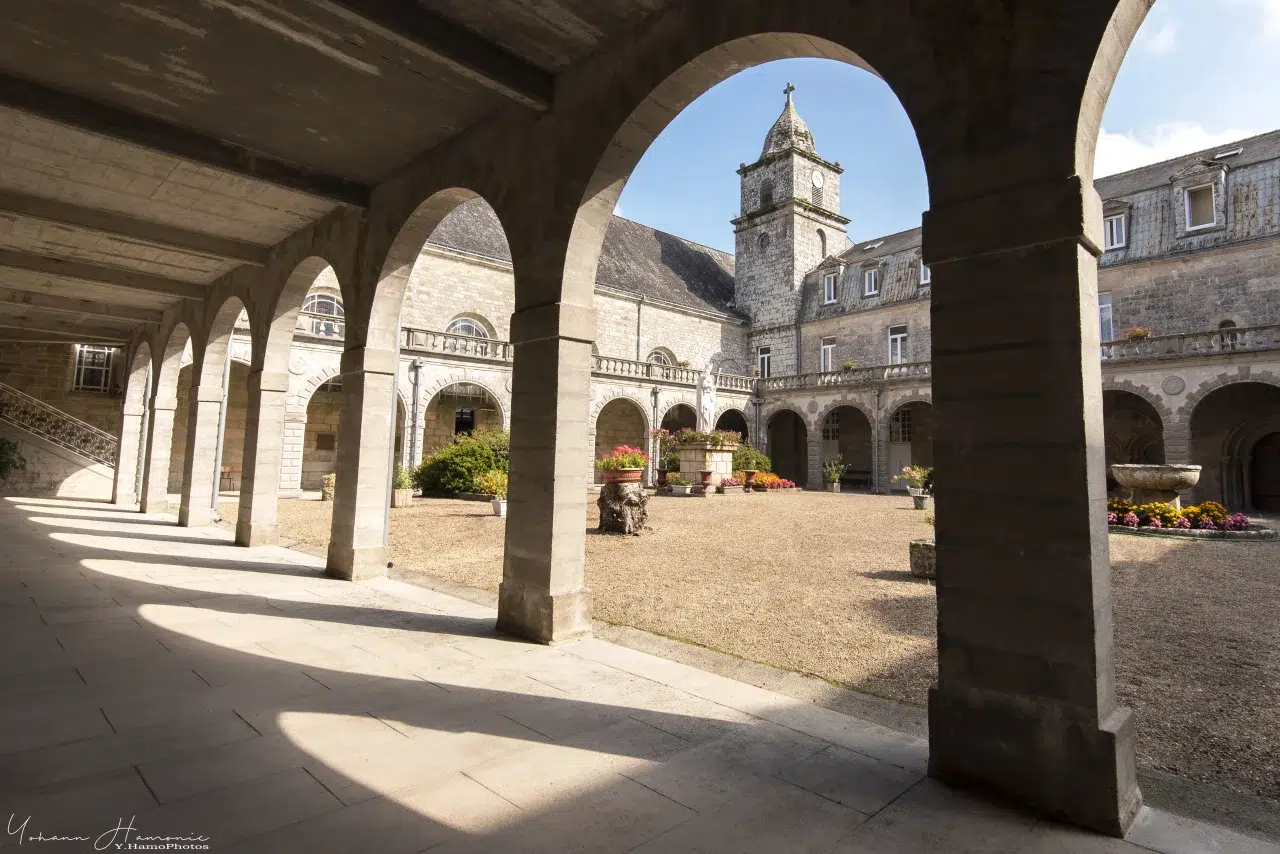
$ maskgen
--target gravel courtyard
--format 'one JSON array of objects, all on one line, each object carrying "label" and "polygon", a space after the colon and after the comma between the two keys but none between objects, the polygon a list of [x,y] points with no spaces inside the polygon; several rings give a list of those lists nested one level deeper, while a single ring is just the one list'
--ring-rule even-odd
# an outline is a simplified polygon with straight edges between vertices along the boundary
[{"label": "gravel courtyard", "polygon": [[[649,503],[651,532],[636,538],[587,535],[587,577],[597,618],[700,644],[748,659],[814,675],[889,699],[923,706],[936,672],[936,606],[932,585],[912,579],[907,570],[907,542],[933,532],[907,498],[809,492],[695,499],[656,498]],[[1115,602],[1117,683],[1121,702],[1137,710],[1140,764],[1280,801],[1280,566],[1280,544],[1206,543],[1112,535],[1111,540]],[[487,503],[419,498],[412,507],[392,510],[391,550],[396,565],[464,585],[496,591],[501,578],[504,520],[492,516]],[[327,546],[331,504],[301,500],[280,502],[280,536],[318,546]],[[597,521],[592,501],[589,522]]]}]

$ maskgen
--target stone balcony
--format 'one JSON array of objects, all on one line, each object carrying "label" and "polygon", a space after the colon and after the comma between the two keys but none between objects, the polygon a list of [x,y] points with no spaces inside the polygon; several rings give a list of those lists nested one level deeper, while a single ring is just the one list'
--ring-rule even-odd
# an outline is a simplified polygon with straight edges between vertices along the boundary
[{"label": "stone balcony", "polygon": [[1280,350],[1280,325],[1268,325],[1129,339],[1107,342],[1102,345],[1101,358],[1108,363],[1204,357],[1226,356],[1259,351]]}]

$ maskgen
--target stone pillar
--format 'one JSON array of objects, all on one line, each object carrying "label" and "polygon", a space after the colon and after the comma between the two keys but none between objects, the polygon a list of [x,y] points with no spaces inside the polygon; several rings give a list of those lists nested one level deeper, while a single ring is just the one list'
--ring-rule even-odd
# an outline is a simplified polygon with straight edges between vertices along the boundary
[{"label": "stone pillar", "polygon": [[201,385],[192,389],[190,401],[182,493],[179,515],[179,525],[185,527],[201,527],[213,523],[218,517],[213,504],[213,491],[221,473],[214,471],[217,448],[220,412],[224,391],[221,386]]},{"label": "stone pillar", "polygon": [[499,592],[498,630],[545,643],[559,642],[590,634],[590,594],[584,587],[587,460],[591,348],[595,332],[594,310],[561,302],[514,313],[511,326],[515,354],[513,375],[510,480],[503,577]]},{"label": "stone pillar", "polygon": [[140,509],[144,513],[158,513],[167,512],[169,471],[175,413],[177,401],[175,392],[157,395],[153,402],[150,415],[150,426],[147,432],[146,463]]},{"label": "stone pillar", "polygon": [[823,456],[823,448],[822,427],[820,423],[807,432],[807,482],[806,487],[811,490],[821,490],[826,488],[823,478],[822,466],[824,461]]},{"label": "stone pillar", "polygon": [[301,492],[301,482],[305,439],[306,413],[287,412],[284,416],[279,477],[279,493],[284,494],[297,494]]},{"label": "stone pillar", "polygon": [[1102,205],[1092,186],[1074,177],[968,200],[928,212],[925,222],[925,257],[933,272],[932,330],[937,479],[937,581],[939,678],[929,697],[930,774],[947,782],[992,790],[1052,816],[1114,835],[1123,835],[1142,803],[1136,782],[1131,712],[1116,703],[1113,681],[1112,610],[1105,508],[1104,450],[1096,300]]},{"label": "stone pillar", "polygon": [[236,544],[250,547],[276,544],[278,540],[277,525],[277,504],[282,460],[285,399],[289,386],[289,374],[255,371],[248,376],[248,400],[239,508],[236,532]]},{"label": "stone pillar", "polygon": [[139,503],[137,477],[138,463],[145,411],[145,407],[140,404],[127,404],[123,409],[122,424],[119,439],[113,494],[113,503],[117,505],[130,506]]},{"label": "stone pillar", "polygon": [[390,497],[389,461],[392,421],[395,417],[397,352],[359,348],[345,351],[342,358],[342,382],[343,408],[340,416],[335,463],[336,476],[332,528],[326,570],[329,575],[349,580],[360,580],[386,574],[388,557],[385,541],[387,509]]}]

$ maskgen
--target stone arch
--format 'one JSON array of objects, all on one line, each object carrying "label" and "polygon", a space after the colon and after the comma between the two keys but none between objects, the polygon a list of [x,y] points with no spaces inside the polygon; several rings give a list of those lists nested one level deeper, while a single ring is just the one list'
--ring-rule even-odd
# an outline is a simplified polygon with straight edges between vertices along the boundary
[{"label": "stone arch", "polygon": [[1253,511],[1253,492],[1250,482],[1254,447],[1262,438],[1280,429],[1280,377],[1266,370],[1254,375],[1247,366],[1232,374],[1223,374],[1200,385],[1179,410],[1185,417],[1190,463],[1202,466],[1199,483],[1193,488],[1192,495],[1194,501],[1216,500],[1234,510]]},{"label": "stone arch", "polygon": [[[502,429],[510,431],[510,402],[504,394],[498,392],[490,381],[473,377],[462,373],[451,373],[420,386],[420,404],[425,408],[440,392],[453,385],[464,384],[474,385],[484,390],[496,404]],[[411,403],[411,393],[409,397]]]},{"label": "stone arch", "polygon": [[[878,445],[885,450],[880,456],[881,466],[879,483],[885,488],[891,490],[897,488],[890,478],[905,465],[921,465],[932,467],[934,463],[933,451],[934,441],[934,418],[931,391],[916,390],[894,399],[884,407],[884,417],[876,424]],[[894,417],[899,411],[912,406],[929,406],[929,418],[924,423],[917,423],[918,419],[912,419],[912,430],[909,442],[891,442]]]},{"label": "stone arch", "polygon": [[1197,406],[1212,392],[1233,384],[1251,382],[1280,387],[1280,375],[1270,371],[1261,371],[1255,374],[1247,367],[1243,367],[1234,373],[1223,373],[1211,380],[1204,381],[1193,391],[1188,393],[1183,403],[1174,414],[1180,426],[1189,426],[1190,420]]},{"label": "stone arch", "polygon": [[[749,444],[753,438],[750,426],[750,420],[743,408],[733,404],[727,405],[718,405],[712,424],[712,429],[719,430],[734,430],[742,436],[742,441]],[[735,417],[725,418],[731,415]]]},{"label": "stone arch", "polygon": [[288,371],[293,341],[302,307],[308,295],[318,288],[336,291],[341,296],[343,292],[342,284],[333,265],[321,255],[312,255],[303,259],[288,273],[283,286],[270,310],[270,319],[261,335],[251,328],[255,341],[262,338],[263,370],[270,373],[283,374]]},{"label": "stone arch", "polygon": [[815,415],[812,423],[820,429],[831,412],[843,407],[848,407],[856,409],[867,419],[867,423],[875,427],[876,419],[872,410],[864,403],[855,399],[842,398],[830,402],[821,408]]},{"label": "stone arch", "polygon": [[693,416],[693,427],[696,428],[697,422],[697,406],[695,401],[690,397],[686,395],[681,395],[675,399],[667,401],[664,406],[660,409],[656,424],[660,426],[665,424],[668,420],[668,416],[673,414],[674,410],[682,406],[687,408]]},{"label": "stone arch", "polygon": [[811,466],[811,442],[812,426],[804,416],[794,408],[785,405],[772,409],[765,418],[766,452],[771,461],[773,472],[803,487],[809,485],[809,473]]},{"label": "stone arch", "polygon": [[327,382],[341,375],[342,371],[339,365],[330,365],[320,368],[311,374],[298,390],[296,396],[292,397],[287,412],[292,415],[302,415],[304,419],[307,408],[311,400],[318,388]]},{"label": "stone arch", "polygon": [[1160,417],[1164,425],[1168,427],[1174,419],[1174,413],[1163,396],[1153,391],[1147,385],[1134,383],[1128,380],[1120,380],[1113,378],[1104,378],[1102,387],[1103,391],[1120,391],[1132,394],[1145,400]]},{"label": "stone arch", "polygon": [[[644,404],[625,392],[616,392],[607,396],[592,408],[590,430],[592,436],[593,460],[606,455],[619,445],[626,444],[650,452],[649,430],[650,426],[649,417]],[[603,482],[603,472],[593,467],[595,483]]]},{"label": "stone arch", "polygon": [[603,408],[614,400],[625,399],[631,402],[640,410],[646,425],[646,432],[651,429],[649,403],[642,398],[627,390],[611,389],[598,399],[593,401],[589,415],[589,421],[592,426],[596,423]]},{"label": "stone arch", "polygon": [[1112,383],[1103,389],[1103,417],[1106,476],[1108,493],[1120,487],[1111,474],[1110,466],[1116,464],[1150,463],[1159,464],[1167,462],[1165,427],[1167,408],[1162,406],[1163,401],[1147,389],[1128,383],[1123,384],[1134,388],[1121,388],[1119,383]]}]

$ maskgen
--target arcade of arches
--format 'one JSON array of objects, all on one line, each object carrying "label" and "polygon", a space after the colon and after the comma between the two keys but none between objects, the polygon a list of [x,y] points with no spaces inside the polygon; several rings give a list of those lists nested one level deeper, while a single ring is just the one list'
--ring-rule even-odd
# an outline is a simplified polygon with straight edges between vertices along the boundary
[{"label": "arcade of arches", "polygon": [[[881,468],[909,446],[913,462],[937,462],[938,678],[929,698],[930,774],[946,782],[994,791],[1050,816],[1119,836],[1142,804],[1134,773],[1131,715],[1115,699],[1105,535],[1094,515],[1103,498],[1102,418],[1098,331],[1078,319],[1095,315],[1103,211],[1093,183],[1093,153],[1114,75],[1151,4],[1148,0],[940,3],[738,0],[662,3],[606,4],[625,13],[556,39],[492,12],[492,26],[520,31],[487,70],[457,75],[457,61],[430,66],[459,90],[445,99],[421,73],[405,88],[378,67],[354,88],[336,63],[331,78],[272,50],[216,66],[221,108],[201,112],[201,132],[181,127],[190,110],[155,99],[137,107],[138,88],[76,70],[116,67],[104,58],[59,68],[65,76],[60,104],[110,86],[115,111],[142,110],[152,131],[172,123],[180,138],[157,176],[237,170],[246,194],[210,210],[199,204],[151,208],[165,193],[120,196],[123,211],[219,236],[223,260],[190,262],[187,281],[150,282],[165,298],[127,335],[126,365],[146,342],[155,381],[131,372],[124,435],[146,437],[120,453],[115,497],[122,502],[140,491],[124,461],[142,454],[141,507],[156,510],[166,501],[182,348],[193,343],[179,523],[205,525],[216,501],[215,450],[230,329],[242,308],[251,320],[237,541],[245,546],[273,542],[280,479],[297,425],[290,354],[304,297],[326,268],[343,294],[341,396],[333,464],[337,477],[327,572],[352,581],[386,575],[387,517],[401,372],[402,308],[426,242],[447,214],[478,196],[490,202],[505,227],[515,286],[504,358],[510,362],[511,494],[497,624],[501,630],[544,643],[580,639],[592,630],[584,567],[593,343],[602,336],[595,277],[612,213],[625,182],[653,140],[691,100],[741,69],[781,58],[822,57],[874,70],[898,96],[918,137],[928,182],[923,261],[931,271],[932,412],[910,403],[910,416],[873,425],[890,440]],[[1221,488],[1270,501],[1276,429],[1269,421],[1235,429],[1218,412],[1239,396],[1265,393],[1225,389],[1205,399],[1189,427],[1190,452],[1220,461]],[[804,414],[780,407],[759,429],[780,474],[806,484],[819,456]],[[144,123],[112,114],[92,132],[123,134]],[[863,454],[842,413],[833,441]],[[298,131],[316,122],[335,134],[326,146]],[[139,147],[79,143],[82,154],[118,148],[145,160]],[[171,162],[203,141],[198,169]],[[180,35],[171,27],[155,45],[155,65]],[[218,10],[218,27],[259,26]],[[784,325],[773,358],[799,335]],[[1033,466],[1036,478],[992,477]],[[90,163],[85,172],[113,172],[117,165]],[[127,287],[134,269],[103,286]],[[273,69],[281,85],[256,86]],[[202,196],[184,184],[169,196]],[[440,293],[464,287],[428,281]],[[6,73],[42,74],[18,64]]]}]

